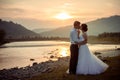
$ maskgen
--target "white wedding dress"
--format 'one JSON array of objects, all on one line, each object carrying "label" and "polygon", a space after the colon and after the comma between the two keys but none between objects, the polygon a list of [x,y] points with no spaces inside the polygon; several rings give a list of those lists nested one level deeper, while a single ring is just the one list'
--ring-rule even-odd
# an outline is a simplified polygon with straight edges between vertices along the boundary
[{"label": "white wedding dress", "polygon": [[[79,47],[78,62],[76,72],[76,74],[81,74],[85,75],[90,74],[92,75],[99,74],[105,71],[108,67],[108,65],[106,64],[98,58],[91,52],[90,51],[87,45],[85,44],[86,45],[82,45]],[[79,41],[83,41],[84,39],[82,35],[81,34]]]}]

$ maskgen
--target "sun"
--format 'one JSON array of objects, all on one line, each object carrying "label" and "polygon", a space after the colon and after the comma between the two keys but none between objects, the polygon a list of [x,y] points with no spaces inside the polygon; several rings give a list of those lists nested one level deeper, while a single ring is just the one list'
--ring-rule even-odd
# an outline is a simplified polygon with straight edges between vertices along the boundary
[{"label": "sun", "polygon": [[61,20],[64,20],[72,18],[72,16],[71,16],[67,13],[63,12],[58,14],[54,17]]}]

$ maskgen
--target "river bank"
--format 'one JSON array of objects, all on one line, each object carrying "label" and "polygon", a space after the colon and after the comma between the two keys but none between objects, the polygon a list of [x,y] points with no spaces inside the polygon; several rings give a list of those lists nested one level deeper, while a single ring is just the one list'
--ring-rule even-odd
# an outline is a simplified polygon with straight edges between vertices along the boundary
[{"label": "river bank", "polygon": [[[15,67],[19,67],[17,68],[28,66],[28,65],[33,66],[31,65],[35,62],[39,63],[42,62],[49,61],[49,58],[55,56],[59,56],[63,57],[68,56],[70,55],[69,48],[70,44],[69,42],[59,41],[28,41],[26,42],[15,42],[3,45],[1,49],[0,47],[0,70],[5,69],[9,69]],[[87,44],[90,49],[93,53],[95,52],[99,52],[104,53],[104,51],[108,52],[109,51],[114,50],[118,48],[120,48],[120,45],[118,44]],[[30,59],[35,59],[31,61]],[[115,52],[110,52],[113,53]],[[57,60],[56,58],[55,60]]]},{"label": "river bank", "polygon": [[[70,57],[69,56],[67,57],[56,57],[59,58],[55,61],[51,60],[55,58],[56,58],[55,55],[50,57],[50,60],[45,62],[40,63],[34,62],[32,65],[32,66],[20,67],[21,68],[15,67],[16,68],[6,69],[0,70],[0,80],[27,80],[25,79],[34,80],[75,80],[76,76],[77,78],[78,79],[83,78],[83,80],[88,80],[88,78],[89,77],[91,78],[91,80],[106,80],[104,79],[108,80],[108,79],[104,78],[103,76],[110,77],[112,73],[113,74],[112,77],[115,76],[115,77],[119,76],[118,70],[119,71],[120,71],[119,66],[120,68],[119,64],[120,56],[117,55],[117,57],[102,57],[99,55],[103,53],[100,52],[99,52],[94,53],[106,63],[111,67],[104,73],[102,75],[101,73],[102,77],[99,75],[96,76],[100,77],[99,76],[102,78],[100,79],[96,77],[95,79],[92,79],[92,77],[93,76],[86,76],[88,77],[86,78],[84,78],[85,76],[84,77],[80,75],[81,76],[70,75],[72,76],[65,74],[67,73],[65,73],[68,68],[69,62]],[[108,74],[109,70],[110,72],[108,76]],[[114,79],[110,79],[109,80],[113,80]],[[116,80],[115,78],[114,80]]]},{"label": "river bank", "polygon": [[[17,42],[4,45],[3,48],[0,48],[0,69],[1,67],[0,74],[0,80],[24,80],[30,78],[32,78],[37,75],[41,75],[44,77],[43,80],[48,80],[49,77],[46,76],[46,79],[43,75],[43,74],[47,75],[47,73],[54,74],[56,70],[58,71],[60,67],[60,70],[65,70],[62,72],[60,71],[61,74],[67,70],[69,63],[69,56],[70,54],[69,49],[70,43],[66,42],[50,41],[40,41],[36,42],[31,41],[33,42]],[[90,49],[93,53],[104,61],[107,61],[106,58],[109,57],[119,56],[120,55],[120,51],[118,50],[120,47],[120,45],[112,44],[102,45],[104,44],[87,44]],[[61,66],[62,64],[63,68]],[[42,78],[39,79],[42,80]],[[61,77],[60,80],[62,80]],[[55,74],[58,75],[60,74]],[[52,78],[50,79],[53,80]],[[51,76],[53,77],[55,76]],[[59,80],[58,78],[57,80]]]},{"label": "river bank", "polygon": [[[120,76],[119,78],[120,74],[120,61],[119,63],[120,59],[120,56],[115,56],[117,57],[108,57],[103,59],[103,61],[109,65],[109,67],[106,72],[103,73],[98,75],[85,75],[87,76],[81,75],[72,75],[66,74],[66,70],[68,69],[68,63],[65,64],[67,65],[61,64],[63,65],[58,65],[60,66],[56,68],[55,67],[53,71],[46,73],[40,74],[29,79],[26,80],[120,80]],[[62,61],[61,62],[66,60],[67,63],[67,59],[61,59],[58,61]]]}]

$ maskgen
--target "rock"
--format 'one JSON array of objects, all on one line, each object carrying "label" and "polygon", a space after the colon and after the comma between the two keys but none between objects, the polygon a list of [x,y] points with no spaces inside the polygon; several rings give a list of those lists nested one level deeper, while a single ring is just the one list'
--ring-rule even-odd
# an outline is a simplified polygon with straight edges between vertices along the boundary
[{"label": "rock", "polygon": [[101,59],[102,59],[102,56],[96,56]]},{"label": "rock", "polygon": [[45,72],[52,72],[54,70],[52,68],[48,68]]},{"label": "rock", "polygon": [[34,61],[36,59],[30,59],[30,61]]},{"label": "rock", "polygon": [[51,54],[53,53],[49,53],[47,54]]},{"label": "rock", "polygon": [[120,48],[115,49],[118,50],[120,50]]},{"label": "rock", "polygon": [[31,65],[34,66],[38,64],[39,63],[35,62]]},{"label": "rock", "polygon": [[108,61],[104,59],[103,62],[104,62]]},{"label": "rock", "polygon": [[103,53],[97,52],[93,53],[96,55],[102,54]]},{"label": "rock", "polygon": [[51,54],[50,58],[54,58],[53,54],[52,56]]},{"label": "rock", "polygon": [[105,59],[101,60],[104,62],[108,62],[109,61]]}]

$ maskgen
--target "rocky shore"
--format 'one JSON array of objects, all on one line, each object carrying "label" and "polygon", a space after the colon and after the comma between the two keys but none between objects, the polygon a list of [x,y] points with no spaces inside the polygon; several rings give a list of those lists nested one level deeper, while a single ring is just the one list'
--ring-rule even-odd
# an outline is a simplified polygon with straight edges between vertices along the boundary
[{"label": "rocky shore", "polygon": [[[67,70],[69,63],[69,59],[71,58],[67,57],[58,57],[58,60],[56,61],[50,60],[45,62],[39,63],[35,62],[31,65],[33,66],[20,67],[22,68],[15,67],[10,69],[6,69],[0,70],[0,80],[24,80],[32,78],[34,76],[39,75],[44,73],[48,73],[55,72],[53,71],[57,69],[61,66],[65,66],[66,70]],[[97,52],[95,52],[95,56],[96,55],[100,58],[105,62],[109,62],[109,60],[105,60],[107,59],[102,57],[99,55],[103,53]],[[54,59],[54,56],[56,59],[55,55],[52,55],[49,57]],[[35,59],[30,59],[31,61]]]},{"label": "rocky shore", "polygon": [[105,57],[103,61],[109,65],[109,67],[104,73],[97,75],[72,75],[66,74],[66,70],[68,69],[68,65],[61,65],[53,70],[52,72],[48,73],[46,73],[40,74],[29,79],[25,79],[28,80],[120,80],[120,54],[119,56],[109,57]]},{"label": "rocky shore", "polygon": [[17,67],[9,69],[6,69],[0,70],[0,80],[24,80],[32,77],[39,74],[44,73],[48,73],[53,71],[53,69],[57,68],[59,66],[64,65],[68,65],[69,59],[68,57],[64,58],[59,58],[58,61],[54,61],[50,60],[49,61],[40,63],[34,62],[32,66],[28,66],[19,68]]}]

